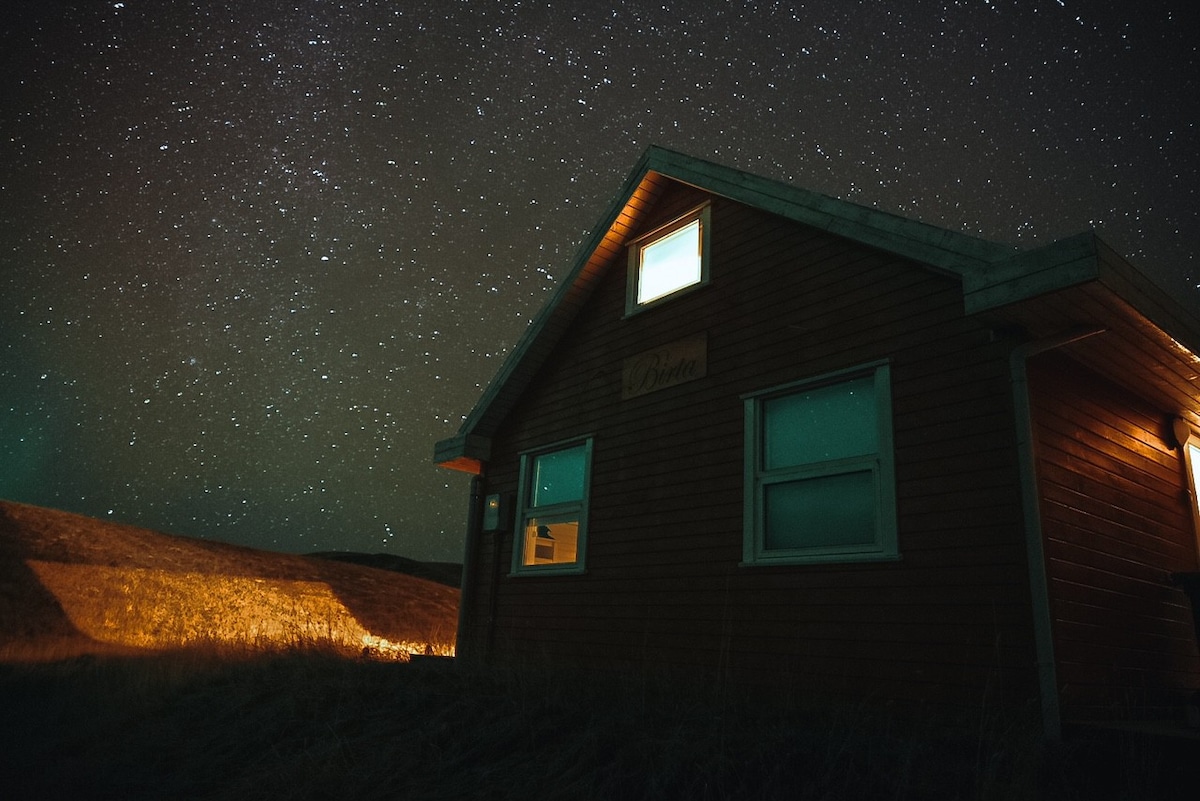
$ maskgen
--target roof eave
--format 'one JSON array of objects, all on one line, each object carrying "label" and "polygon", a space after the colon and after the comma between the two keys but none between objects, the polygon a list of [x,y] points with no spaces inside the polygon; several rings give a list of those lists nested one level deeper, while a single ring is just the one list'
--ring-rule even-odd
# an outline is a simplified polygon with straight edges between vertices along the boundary
[{"label": "roof eave", "polygon": [[1017,330],[1027,339],[1049,339],[1071,330],[1103,330],[1107,333],[1064,346],[1066,354],[1099,374],[1168,410],[1200,422],[1200,321],[1090,231],[1023,253],[964,280],[965,312]]},{"label": "roof eave", "polygon": [[535,344],[545,339],[547,333],[563,328],[573,317],[593,286],[601,265],[596,264],[596,253],[606,240],[623,240],[619,224],[622,217],[627,216],[629,203],[650,172],[649,165],[651,153],[647,152],[627,178],[619,193],[600,223],[589,235],[577,250],[570,270],[522,334],[458,431],[460,435],[477,431],[488,412],[535,349]]},{"label": "roof eave", "polygon": [[478,475],[482,472],[484,464],[490,459],[491,439],[470,434],[460,435],[436,442],[434,450],[434,463],[441,467],[471,474]]}]

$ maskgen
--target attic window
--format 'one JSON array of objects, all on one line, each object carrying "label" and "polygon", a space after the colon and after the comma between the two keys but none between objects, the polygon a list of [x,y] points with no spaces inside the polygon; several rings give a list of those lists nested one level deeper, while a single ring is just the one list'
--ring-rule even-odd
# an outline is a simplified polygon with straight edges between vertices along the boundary
[{"label": "attic window", "polygon": [[629,248],[629,300],[626,311],[630,313],[668,298],[684,290],[702,285],[708,281],[708,238],[710,215],[710,206],[706,205],[634,241]]}]

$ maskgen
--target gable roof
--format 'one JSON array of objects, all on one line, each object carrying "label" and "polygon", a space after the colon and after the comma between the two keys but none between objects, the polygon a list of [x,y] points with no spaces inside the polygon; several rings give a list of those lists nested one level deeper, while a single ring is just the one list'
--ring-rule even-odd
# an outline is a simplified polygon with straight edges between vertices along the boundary
[{"label": "gable roof", "polygon": [[[962,280],[967,313],[988,314],[1000,324],[1025,325],[1037,321],[1021,313],[1023,300],[1057,293],[1060,306],[1071,306],[1074,291],[1093,284],[1104,288],[1102,303],[1079,324],[1095,326],[1104,306],[1113,309],[1112,298],[1133,298],[1118,310],[1142,319],[1130,325],[1142,337],[1160,330],[1155,320],[1164,319],[1175,334],[1151,337],[1150,349],[1172,343],[1200,368],[1192,350],[1200,341],[1200,325],[1089,232],[1029,252],[887,213],[657,147],[649,147],[632,170],[603,218],[578,249],[569,272],[524,333],[463,423],[456,436],[436,443],[434,461],[441,466],[477,474],[490,455],[491,438],[581,309],[607,270],[622,257],[626,241],[671,182],[679,182],[913,261]],[[1181,401],[1193,388],[1186,379],[1187,390],[1170,378],[1163,386],[1175,385],[1172,399]],[[1043,323],[1063,309],[1043,311]],[[1040,337],[1044,324],[1029,330]]]}]

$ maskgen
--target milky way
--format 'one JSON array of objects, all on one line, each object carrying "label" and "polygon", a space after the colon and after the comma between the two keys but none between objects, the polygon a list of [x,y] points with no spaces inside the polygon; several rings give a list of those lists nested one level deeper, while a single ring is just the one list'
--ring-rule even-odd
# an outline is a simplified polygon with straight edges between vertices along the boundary
[{"label": "milky way", "polygon": [[1200,58],[1189,34],[1200,20],[1192,2],[749,2],[153,2],[18,2],[0,27],[0,496],[165,530],[281,550],[389,551],[425,559],[460,559],[466,504],[465,478],[431,466],[433,442],[453,434],[645,147],[655,144],[952,229],[1028,247],[1091,228],[1190,307],[1197,303]]}]

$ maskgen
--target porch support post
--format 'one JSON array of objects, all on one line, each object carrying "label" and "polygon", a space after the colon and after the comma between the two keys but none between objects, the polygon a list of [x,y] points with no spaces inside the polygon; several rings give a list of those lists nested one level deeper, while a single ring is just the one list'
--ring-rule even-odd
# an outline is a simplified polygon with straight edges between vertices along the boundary
[{"label": "porch support post", "polygon": [[1104,332],[1105,328],[1073,331],[1018,346],[1010,353],[1010,372],[1016,432],[1023,520],[1031,596],[1031,602],[1044,736],[1051,741],[1060,741],[1062,732],[1061,715],[1044,544],[1032,409],[1029,391],[1027,363],[1031,357]]},{"label": "porch support post", "polygon": [[475,474],[471,479],[463,564],[461,577],[455,655],[459,664],[470,664],[478,655],[468,634],[472,621],[472,608],[476,592],[476,577],[482,520],[482,492],[483,478],[482,474]]}]

